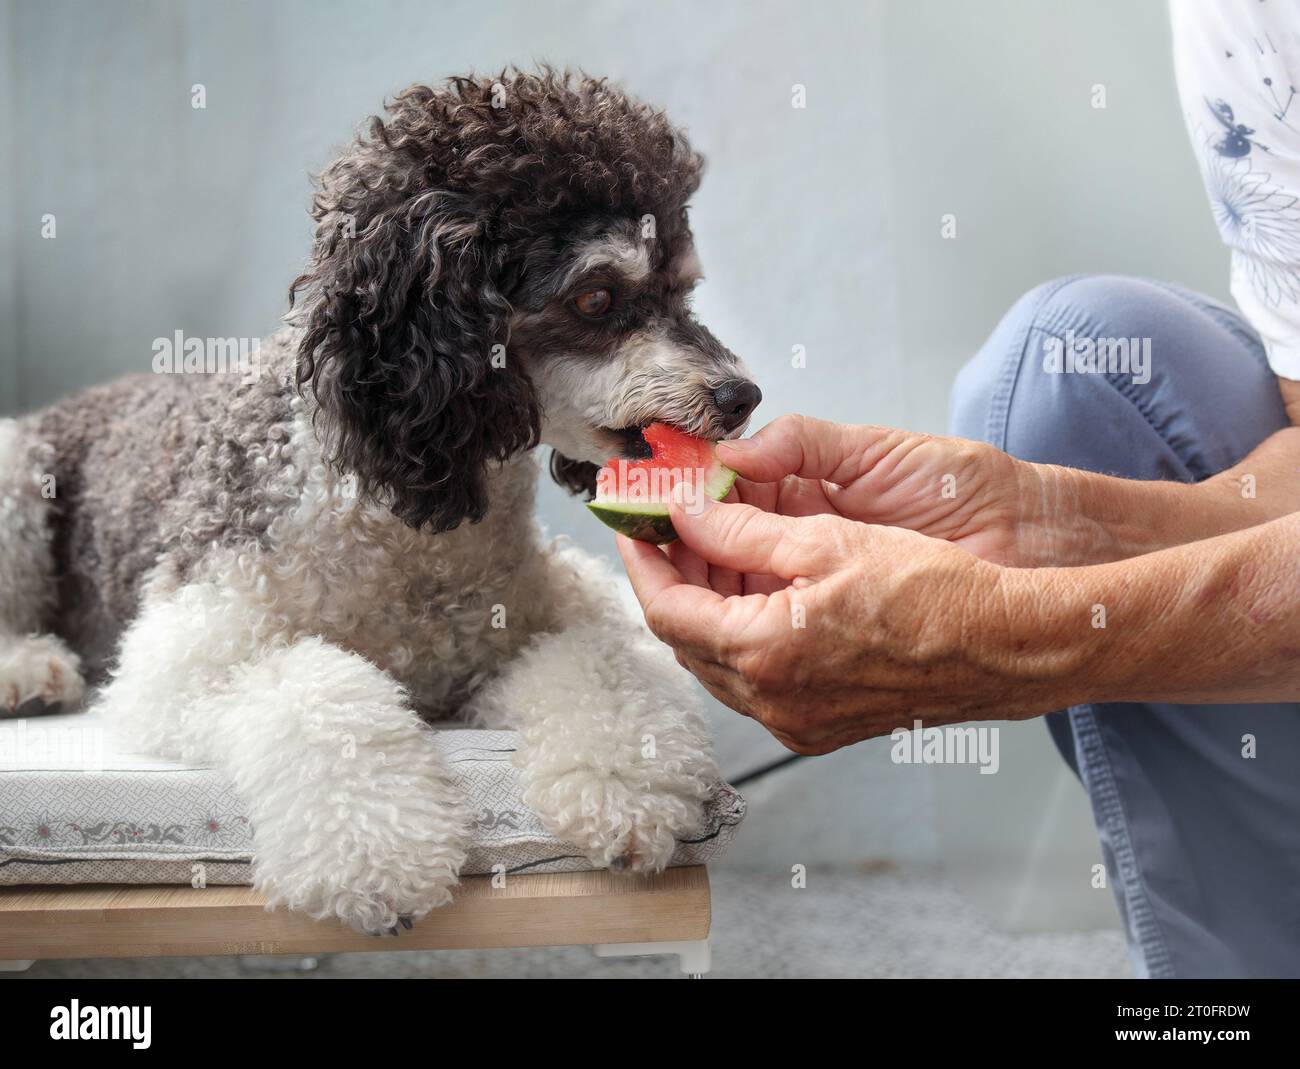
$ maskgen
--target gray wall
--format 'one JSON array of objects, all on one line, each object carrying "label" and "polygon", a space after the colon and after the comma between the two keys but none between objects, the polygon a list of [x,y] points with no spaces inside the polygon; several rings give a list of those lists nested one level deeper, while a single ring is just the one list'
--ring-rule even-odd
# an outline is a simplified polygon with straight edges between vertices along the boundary
[{"label": "gray wall", "polygon": [[[1045,278],[1082,270],[1160,275],[1225,297],[1226,271],[1181,128],[1161,0],[897,0],[887,3],[378,2],[374,3],[5,2],[0,10],[5,52],[1,80],[0,414],[46,402],[80,386],[148,366],[151,339],[180,329],[198,336],[260,335],[272,330],[308,245],[307,177],[393,89],[457,71],[544,59],[614,76],[685,124],[711,164],[692,216],[708,276],[696,303],[703,319],[752,365],[766,392],[762,419],[788,411],[941,431],[950,379],[1018,294]],[[1051,749],[1041,723],[1005,726],[999,775],[894,766],[880,741],[794,767],[749,790],[754,812],[734,858],[779,876],[795,863],[943,863],[1012,927],[1112,923],[1108,895],[1088,889],[1088,866],[1098,857],[1083,797]],[[750,722],[714,707],[720,751],[733,773],[783,752]],[[540,511],[547,526],[603,553],[612,543],[578,504],[547,488]],[[40,239],[40,216],[57,215],[58,239]],[[957,214],[958,239],[940,238],[940,216]],[[190,108],[190,85],[206,85],[207,110]],[[807,86],[807,109],[789,106],[793,84]],[[1106,109],[1090,106],[1093,84],[1106,85]],[[806,347],[807,368],[791,367],[793,345]]]}]

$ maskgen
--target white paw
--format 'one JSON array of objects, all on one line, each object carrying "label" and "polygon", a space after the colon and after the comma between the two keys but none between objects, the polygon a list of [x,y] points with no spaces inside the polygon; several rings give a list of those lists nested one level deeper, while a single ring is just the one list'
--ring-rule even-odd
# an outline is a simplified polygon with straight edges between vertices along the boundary
[{"label": "white paw", "polygon": [[668,865],[679,839],[688,838],[699,830],[706,791],[702,777],[679,776],[675,785],[635,786],[636,773],[625,778],[618,773],[603,773],[587,768],[552,776],[532,776],[523,797],[553,835],[580,848],[597,866],[628,872],[660,872]]},{"label": "white paw", "polygon": [[454,813],[428,827],[425,839],[405,828],[398,837],[393,828],[373,825],[365,827],[347,822],[329,832],[329,841],[282,858],[276,851],[256,851],[254,886],[267,897],[269,907],[280,906],[309,915],[318,920],[334,918],[360,932],[372,935],[399,934],[416,920],[450,901],[465,857],[463,815]]},{"label": "white paw", "polygon": [[16,710],[30,700],[38,699],[47,705],[61,704],[67,709],[79,704],[84,692],[84,684],[80,669],[80,659],[53,635],[35,635],[23,638],[0,640],[0,712]]}]

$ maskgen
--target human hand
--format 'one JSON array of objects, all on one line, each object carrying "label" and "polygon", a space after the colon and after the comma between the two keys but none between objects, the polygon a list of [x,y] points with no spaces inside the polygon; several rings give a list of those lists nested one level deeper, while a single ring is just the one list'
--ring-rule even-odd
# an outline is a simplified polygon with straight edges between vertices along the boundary
[{"label": "human hand", "polygon": [[978,719],[1021,718],[1055,708],[1051,665],[1022,654],[1022,621],[1008,612],[1002,589],[1004,570],[946,542],[904,529],[865,524],[825,510],[786,517],[748,504],[700,502],[698,508],[671,508],[679,540],[665,549],[619,537],[618,546],[650,628],[720,702],[761,722],[782,744],[799,753],[820,754],[921,721],[928,726]]},{"label": "human hand", "polygon": [[733,499],[784,516],[838,515],[852,520],[904,528],[950,542],[988,561],[1014,565],[1037,563],[1046,533],[1044,519],[1035,513],[1049,488],[1052,505],[1059,511],[1061,483],[1054,470],[1022,462],[988,444],[964,439],[939,437],[868,425],[842,425],[801,416],[783,416],[749,439],[718,442],[718,457],[739,473]]}]

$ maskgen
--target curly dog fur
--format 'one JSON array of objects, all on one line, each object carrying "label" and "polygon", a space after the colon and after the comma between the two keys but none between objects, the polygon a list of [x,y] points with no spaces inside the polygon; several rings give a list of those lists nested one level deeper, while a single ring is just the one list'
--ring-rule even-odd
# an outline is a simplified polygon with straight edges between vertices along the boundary
[{"label": "curly dog fur", "polygon": [[445,903],[459,871],[472,818],[428,737],[429,723],[452,716],[518,730],[526,798],[553,831],[605,866],[656,871],[695,826],[718,769],[685,676],[617,596],[608,570],[569,546],[545,544],[532,517],[539,443],[553,446],[552,473],[571,490],[587,489],[605,458],[638,455],[640,426],[657,419],[712,438],[741,433],[758,395],[739,360],[693,319],[688,296],[699,275],[685,210],[702,162],[664,116],[603,81],[544,71],[407,88],[323,171],[311,210],[317,226],[310,266],[293,284],[288,325],[262,345],[257,375],[138,376],[95,388],[17,421],[0,421],[0,710],[81,700],[83,679],[106,680],[95,701],[141,748],[218,764],[232,776],[256,825],[255,881],[273,903],[379,932]]}]

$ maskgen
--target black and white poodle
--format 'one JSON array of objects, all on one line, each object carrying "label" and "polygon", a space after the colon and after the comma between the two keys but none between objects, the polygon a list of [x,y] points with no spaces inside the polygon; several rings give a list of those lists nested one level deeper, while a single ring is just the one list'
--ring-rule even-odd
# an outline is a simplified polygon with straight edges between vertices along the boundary
[{"label": "black and white poodle", "polygon": [[641,426],[659,420],[712,439],[741,433],[759,396],[742,363],[692,317],[688,298],[700,274],[685,209],[702,162],[663,115],[605,82],[544,71],[409,87],[320,175],[313,258],[293,287],[288,326],[261,346],[258,375],[142,375],[92,389],[22,419],[0,421],[0,710],[34,699],[76,705],[86,677],[109,676],[95,703],[140,747],[187,760],[214,761],[232,777],[256,826],[255,884],[275,903],[377,932],[445,903],[463,860],[472,813],[453,787],[426,723],[452,717],[518,730],[526,799],[553,832],[608,867],[656,871],[695,827],[718,770],[687,678],[614,593],[611,574],[575,549],[544,545],[533,516],[538,443],[553,446],[552,473],[573,491],[589,488],[602,461],[639,453]]}]

